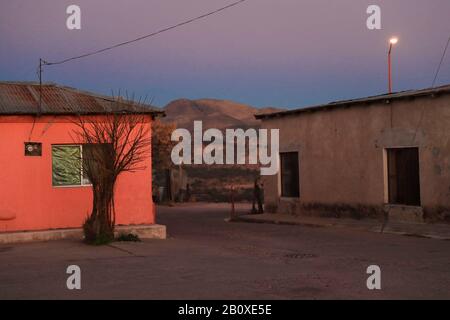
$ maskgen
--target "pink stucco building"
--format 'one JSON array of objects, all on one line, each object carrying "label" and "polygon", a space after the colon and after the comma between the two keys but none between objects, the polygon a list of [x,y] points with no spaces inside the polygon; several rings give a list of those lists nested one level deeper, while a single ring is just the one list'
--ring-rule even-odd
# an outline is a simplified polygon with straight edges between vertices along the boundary
[{"label": "pink stucco building", "polygon": [[[88,182],[81,176],[64,177],[65,173],[59,168],[55,155],[62,151],[82,153],[82,145],[74,144],[73,133],[75,126],[73,122],[75,116],[101,117],[105,114],[114,111],[144,114],[147,121],[141,125],[150,127],[153,120],[160,112],[150,108],[125,104],[125,110],[114,110],[113,99],[52,84],[39,85],[34,83],[0,82],[0,232],[43,230],[81,227],[84,220],[90,212],[92,203],[92,192]],[[142,164],[145,169],[132,173],[124,173],[120,176],[116,186],[116,224],[121,225],[131,225],[154,224],[155,214],[152,199],[152,178],[151,161],[150,157]]]}]

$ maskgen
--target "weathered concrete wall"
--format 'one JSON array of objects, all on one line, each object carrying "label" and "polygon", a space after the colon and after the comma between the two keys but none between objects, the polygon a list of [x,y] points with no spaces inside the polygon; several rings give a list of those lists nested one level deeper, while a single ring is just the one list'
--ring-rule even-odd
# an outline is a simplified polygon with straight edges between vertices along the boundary
[{"label": "weathered concrete wall", "polygon": [[263,120],[263,128],[280,128],[280,152],[299,151],[300,199],[280,199],[279,175],[264,177],[266,206],[268,210],[307,214],[311,212],[322,214],[339,215],[343,213],[366,216],[382,214],[387,198],[387,188],[385,178],[384,147],[419,147],[421,203],[425,213],[431,217],[450,208],[450,95],[443,96],[396,100],[389,103],[380,102],[325,111],[311,112],[268,119]]}]

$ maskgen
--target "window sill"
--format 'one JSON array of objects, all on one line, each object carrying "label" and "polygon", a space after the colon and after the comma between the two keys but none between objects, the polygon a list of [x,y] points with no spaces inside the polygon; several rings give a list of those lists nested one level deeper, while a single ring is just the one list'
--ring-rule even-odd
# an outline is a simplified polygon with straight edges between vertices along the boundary
[{"label": "window sill", "polygon": [[90,184],[88,185],[75,185],[59,186],[53,186],[52,184],[52,188],[57,189],[75,188],[79,188],[92,187],[92,185]]}]

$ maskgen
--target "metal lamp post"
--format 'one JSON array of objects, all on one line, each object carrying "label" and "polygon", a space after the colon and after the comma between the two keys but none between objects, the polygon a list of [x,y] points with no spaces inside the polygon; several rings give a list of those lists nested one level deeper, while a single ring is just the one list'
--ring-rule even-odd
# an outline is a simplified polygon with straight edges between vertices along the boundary
[{"label": "metal lamp post", "polygon": [[392,79],[391,62],[391,54],[393,45],[397,44],[398,40],[398,38],[394,37],[392,38],[391,38],[389,42],[388,61],[388,86],[389,94],[392,93]]}]

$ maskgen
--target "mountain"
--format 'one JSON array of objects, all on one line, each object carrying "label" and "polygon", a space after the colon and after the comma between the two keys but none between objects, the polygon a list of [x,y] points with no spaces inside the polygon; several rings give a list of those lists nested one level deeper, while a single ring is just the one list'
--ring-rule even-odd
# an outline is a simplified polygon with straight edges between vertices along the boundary
[{"label": "mountain", "polygon": [[169,122],[175,122],[178,128],[185,128],[189,130],[193,130],[193,122],[196,120],[202,120],[204,129],[213,128],[221,129],[230,128],[240,128],[244,129],[252,127],[259,127],[260,121],[255,119],[254,115],[258,113],[264,113],[284,110],[282,109],[269,107],[260,109],[247,105],[227,100],[207,99],[192,100],[184,99],[179,99],[171,102],[163,108],[167,116],[162,121]]},{"label": "mountain", "polygon": [[[249,105],[239,103],[227,100],[205,99],[194,100],[180,99],[171,102],[163,108],[167,116],[161,120],[164,122],[175,122],[178,128],[185,128],[192,132],[194,121],[199,120],[203,121],[203,130],[210,128],[216,128],[222,131],[228,128],[241,128],[245,130],[249,128],[260,128],[260,121],[254,118],[254,114],[280,111],[283,109],[275,108],[256,108]],[[229,201],[229,189],[231,185],[235,187],[235,192],[234,197],[235,201],[251,201],[253,196],[253,187],[255,177],[259,175],[259,167],[255,165],[219,165],[215,166],[201,165],[185,165],[183,167],[188,177],[188,182],[190,186],[191,200],[211,202],[225,202]],[[155,180],[155,185],[164,186],[165,176]],[[156,170],[161,175],[162,170]]]}]

